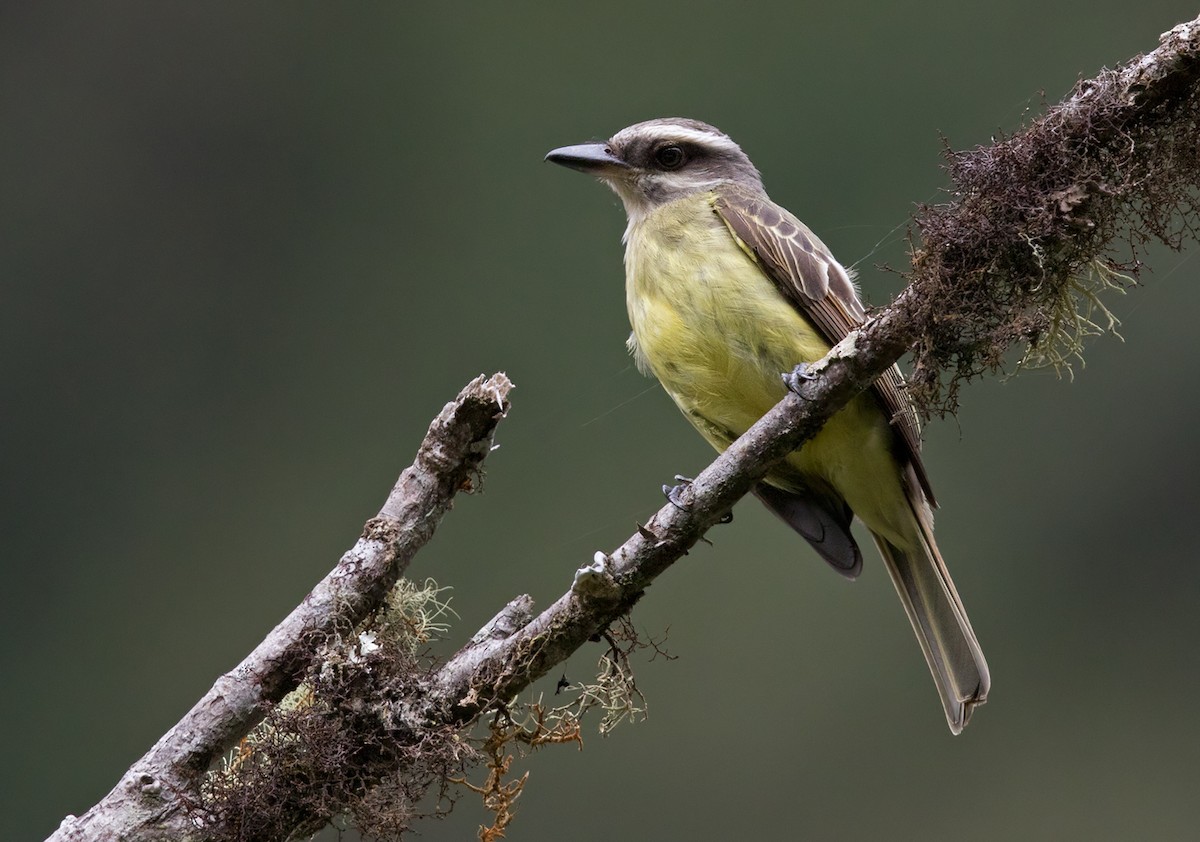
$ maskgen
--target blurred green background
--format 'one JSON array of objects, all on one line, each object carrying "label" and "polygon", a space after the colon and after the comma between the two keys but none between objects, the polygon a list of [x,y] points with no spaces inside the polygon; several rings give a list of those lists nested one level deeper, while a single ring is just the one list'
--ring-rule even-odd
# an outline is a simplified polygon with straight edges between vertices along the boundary
[{"label": "blurred green background", "polygon": [[[5,838],[35,840],[89,805],[310,589],[374,514],[435,413],[474,374],[505,369],[518,386],[482,496],[463,498],[409,573],[454,586],[452,650],[518,592],[548,604],[597,549],[610,549],[661,503],[660,483],[701,469],[712,453],[625,356],[620,207],[611,192],[541,160],[551,147],[600,137],[649,116],[690,115],[724,127],[760,165],[773,196],[807,221],[846,263],[860,262],[865,295],[879,305],[900,288],[877,264],[904,265],[903,225],[915,202],[938,199],[940,132],[957,148],[983,143],[1069,90],[1075,79],[1155,46],[1158,34],[1197,12],[1183,0],[907,4],[854,0],[840,4],[657,2],[467,4],[6,3],[0,11],[0,530]],[[1198,377],[1196,256],[1157,252],[1146,285],[1113,302],[1126,341],[1098,340],[1073,384],[1042,374],[972,385],[957,419],[930,427],[926,459],[942,503],[938,535],[993,668],[994,694],[961,738],[949,736],[933,686],[891,586],[873,553],[859,582],[848,585],[753,501],[657,583],[633,616],[679,658],[639,666],[649,721],[536,755],[511,839],[1185,839],[1195,834],[1200,567],[1196,563]],[[421,839],[471,839],[483,813],[471,797]],[[587,678],[601,650],[591,646],[565,667],[571,680]]]}]

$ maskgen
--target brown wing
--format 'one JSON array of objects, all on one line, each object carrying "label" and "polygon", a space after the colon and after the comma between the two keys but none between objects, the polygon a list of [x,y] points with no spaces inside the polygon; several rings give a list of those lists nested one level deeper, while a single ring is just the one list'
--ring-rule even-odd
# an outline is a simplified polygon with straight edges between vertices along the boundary
[{"label": "brown wing", "polygon": [[[770,201],[764,194],[727,184],[716,193],[714,208],[744,250],[758,263],[788,301],[813,323],[832,346],[865,321],[865,313],[849,275],[817,237],[791,213]],[[904,379],[898,367],[893,366],[876,381],[873,390],[899,435],[899,439],[929,504],[936,506],[930,483],[920,459],[920,432],[919,419],[904,392]]]}]

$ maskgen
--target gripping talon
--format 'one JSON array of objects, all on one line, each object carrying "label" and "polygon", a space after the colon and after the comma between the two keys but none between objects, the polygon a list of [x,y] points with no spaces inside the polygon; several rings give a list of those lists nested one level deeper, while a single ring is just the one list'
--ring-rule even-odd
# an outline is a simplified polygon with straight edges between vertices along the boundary
[{"label": "gripping talon", "polygon": [[662,488],[663,493],[667,500],[678,509],[686,511],[690,507],[679,498],[684,489],[692,483],[693,479],[680,475],[674,477],[679,484],[673,486],[664,484]]},{"label": "gripping talon", "polygon": [[781,375],[783,381],[789,390],[798,394],[804,383],[818,379],[818,376],[810,373],[810,365],[807,363],[798,363],[792,371]]}]

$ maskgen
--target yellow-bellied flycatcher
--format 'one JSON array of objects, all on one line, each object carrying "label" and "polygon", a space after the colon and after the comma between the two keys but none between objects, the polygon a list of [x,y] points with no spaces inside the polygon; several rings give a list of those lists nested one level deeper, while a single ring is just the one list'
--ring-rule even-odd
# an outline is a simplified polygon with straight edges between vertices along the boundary
[{"label": "yellow-bellied flycatcher", "polygon": [[[642,370],[652,372],[691,423],[717,450],[723,450],[784,397],[788,377],[803,376],[797,365],[814,362],[864,320],[864,312],[850,275],[802,222],[767,197],[758,171],[736,143],[716,128],[692,119],[656,119],[625,128],[606,142],[563,147],[549,153],[546,160],[597,176],[619,194],[629,219],[625,235],[626,301],[633,332],[628,344]],[[899,594],[935,680],[952,732],[959,733],[990,688],[988,667],[934,539],[931,510],[934,500],[919,454],[921,432],[896,367],[830,419],[817,435],[775,467],[755,491],[760,500],[808,541],[825,560],[847,577],[857,577],[863,560],[849,527],[856,514],[871,532]]]}]

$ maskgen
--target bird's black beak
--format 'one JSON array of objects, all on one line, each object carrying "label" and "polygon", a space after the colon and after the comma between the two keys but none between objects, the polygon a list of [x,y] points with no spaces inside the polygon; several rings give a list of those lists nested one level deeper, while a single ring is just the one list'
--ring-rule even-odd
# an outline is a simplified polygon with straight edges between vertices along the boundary
[{"label": "bird's black beak", "polygon": [[598,175],[629,169],[629,164],[612,154],[604,143],[590,143],[564,147],[553,150],[545,156],[545,160],[557,164],[582,172]]}]

